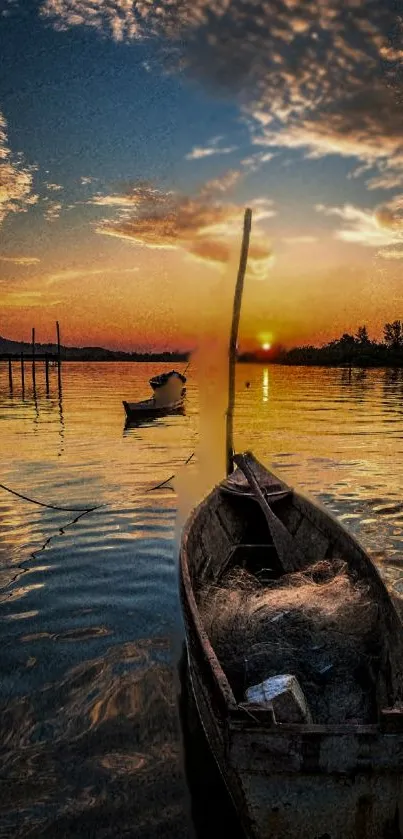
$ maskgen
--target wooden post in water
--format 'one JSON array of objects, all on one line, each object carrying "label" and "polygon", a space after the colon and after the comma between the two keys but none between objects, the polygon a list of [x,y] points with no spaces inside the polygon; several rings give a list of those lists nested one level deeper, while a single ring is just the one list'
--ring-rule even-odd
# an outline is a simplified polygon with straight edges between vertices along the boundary
[{"label": "wooden post in water", "polygon": [[233,307],[232,323],[229,347],[229,372],[228,395],[228,406],[226,414],[226,448],[227,476],[231,473],[234,467],[233,460],[234,449],[233,444],[233,420],[235,396],[235,373],[238,331],[244,280],[246,270],[248,254],[252,215],[252,209],[246,208],[244,216],[244,220],[243,237]]},{"label": "wooden post in water", "polygon": [[35,328],[32,328],[32,371],[33,387],[35,393],[36,387],[36,380],[35,359]]},{"label": "wooden post in water", "polygon": [[22,394],[24,397],[25,389],[25,383],[24,362],[24,355],[22,351],[21,354],[20,358],[21,366],[21,380]]},{"label": "wooden post in water", "polygon": [[8,365],[9,383],[9,387],[11,393],[13,391],[13,387],[12,368],[12,362],[11,355],[9,355],[8,358]]},{"label": "wooden post in water", "polygon": [[46,392],[48,396],[49,394],[49,360],[48,353],[46,353],[45,358],[45,372],[46,388]]},{"label": "wooden post in water", "polygon": [[60,322],[56,321],[57,343],[57,347],[58,357],[57,361],[58,365],[58,383],[59,395],[61,391],[61,355],[60,334],[60,330],[59,323]]},{"label": "wooden post in water", "polygon": [[57,342],[57,343],[58,363],[60,363],[61,354],[60,341],[60,330],[59,323],[60,322],[56,321]]}]

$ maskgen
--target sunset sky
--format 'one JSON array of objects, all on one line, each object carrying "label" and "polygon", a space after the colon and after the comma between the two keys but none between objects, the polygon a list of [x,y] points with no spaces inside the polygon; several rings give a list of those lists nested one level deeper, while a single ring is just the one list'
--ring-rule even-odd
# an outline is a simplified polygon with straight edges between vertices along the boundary
[{"label": "sunset sky", "polygon": [[38,341],[54,340],[55,321],[60,320],[63,344],[135,349],[189,348],[221,325],[217,309],[229,300],[235,279],[245,205],[253,208],[253,228],[240,331],[242,350],[278,341],[287,346],[328,341],[365,323],[371,338],[381,338],[383,322],[403,317],[402,290],[403,242],[403,25],[398,3],[387,0],[191,0],[0,0],[0,335],[28,341],[34,325]]}]

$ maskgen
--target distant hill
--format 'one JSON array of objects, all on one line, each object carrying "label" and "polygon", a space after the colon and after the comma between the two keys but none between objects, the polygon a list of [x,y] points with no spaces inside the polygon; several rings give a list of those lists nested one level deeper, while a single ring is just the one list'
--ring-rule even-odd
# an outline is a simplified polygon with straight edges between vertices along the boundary
[{"label": "distant hill", "polygon": [[[178,361],[188,361],[190,354],[189,352],[175,352],[167,351],[156,353],[127,352],[110,350],[100,347],[71,347],[61,346],[61,359],[67,361],[159,361],[163,362]],[[14,341],[0,336],[0,355],[4,354],[19,355],[23,353],[29,354],[33,351],[31,343]],[[35,347],[37,354],[57,354],[57,345],[53,343],[42,344],[37,343]]]}]

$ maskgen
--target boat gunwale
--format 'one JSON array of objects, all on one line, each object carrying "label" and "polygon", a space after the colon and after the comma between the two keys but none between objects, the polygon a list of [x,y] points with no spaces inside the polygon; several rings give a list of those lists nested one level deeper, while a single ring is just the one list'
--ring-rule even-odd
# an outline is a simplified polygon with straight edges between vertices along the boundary
[{"label": "boat gunwale", "polygon": [[[240,727],[255,732],[260,728],[280,735],[295,734],[334,736],[351,735],[400,736],[403,732],[403,710],[401,711],[402,731],[386,730],[387,723],[380,718],[376,723],[315,724],[311,723],[292,724],[276,723],[274,719],[270,720],[269,711],[246,702],[238,703],[223,669],[204,627],[196,601],[190,575],[188,557],[188,542],[191,531],[198,517],[209,505],[212,499],[221,489],[220,482],[211,491],[192,511],[183,530],[180,551],[180,575],[187,606],[191,616],[193,625],[188,630],[196,632],[204,657],[210,666],[222,701],[226,706],[229,727],[235,731]],[[356,538],[337,517],[318,501],[314,500],[305,492],[297,491],[290,487],[291,496],[293,500],[305,502],[313,511],[318,510],[329,522],[330,526],[337,528],[366,563],[369,574],[379,587],[383,596],[383,600],[396,629],[402,630],[403,624],[380,573],[375,564]],[[186,641],[190,657],[188,633],[186,631]],[[276,478],[276,474],[264,467],[271,474]]]},{"label": "boat gunwale", "polygon": [[217,492],[217,485],[200,504],[194,508],[187,522],[182,535],[180,554],[180,573],[182,585],[186,596],[186,604],[189,610],[204,656],[211,667],[215,682],[221,695],[221,699],[225,704],[228,712],[238,711],[239,706],[236,700],[231,687],[208,636],[203,624],[194,594],[190,575],[188,557],[188,538],[194,522],[203,509],[208,507],[210,501]]}]

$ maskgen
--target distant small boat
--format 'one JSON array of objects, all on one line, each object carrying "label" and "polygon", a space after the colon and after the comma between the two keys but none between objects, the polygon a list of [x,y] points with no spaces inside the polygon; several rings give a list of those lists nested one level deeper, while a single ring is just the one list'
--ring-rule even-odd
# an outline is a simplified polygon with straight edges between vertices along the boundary
[{"label": "distant small boat", "polygon": [[181,382],[183,386],[186,382],[186,377],[182,374],[174,370],[166,373],[159,374],[151,378],[149,382],[153,390],[155,391],[159,390],[169,383],[172,387],[173,382],[177,382],[179,387]]},{"label": "distant small boat", "polygon": [[186,389],[184,385],[186,382],[186,376],[173,370],[167,373],[163,373],[153,377],[149,381],[154,393],[152,398],[138,402],[129,402],[122,400],[128,422],[144,418],[150,418],[174,414],[179,414],[184,412],[184,406],[186,394]]}]

